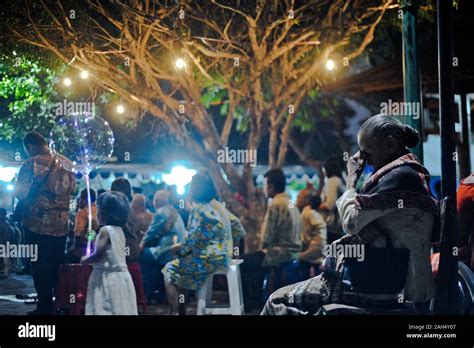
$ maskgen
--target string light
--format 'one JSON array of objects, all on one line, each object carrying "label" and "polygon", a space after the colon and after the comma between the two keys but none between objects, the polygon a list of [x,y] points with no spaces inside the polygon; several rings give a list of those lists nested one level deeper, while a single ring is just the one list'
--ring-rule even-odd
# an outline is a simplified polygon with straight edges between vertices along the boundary
[{"label": "string light", "polygon": [[81,71],[80,76],[82,79],[86,79],[90,76],[89,75],[88,71],[84,70],[82,71]]},{"label": "string light", "polygon": [[72,82],[72,80],[70,78],[66,77],[65,79],[64,77],[63,84],[66,86],[71,86]]},{"label": "string light", "polygon": [[327,70],[331,71],[335,69],[335,63],[332,59],[328,59],[326,62],[325,66]]},{"label": "string light", "polygon": [[117,113],[122,114],[125,112],[125,107],[121,104],[119,104],[116,109]]},{"label": "string light", "polygon": [[180,70],[184,69],[186,65],[185,60],[182,58],[178,58],[177,60],[176,58],[175,64],[176,68]]}]

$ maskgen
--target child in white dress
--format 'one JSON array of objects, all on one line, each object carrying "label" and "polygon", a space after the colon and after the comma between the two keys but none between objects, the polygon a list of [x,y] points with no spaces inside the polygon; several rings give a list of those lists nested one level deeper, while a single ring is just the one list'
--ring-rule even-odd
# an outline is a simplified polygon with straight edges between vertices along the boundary
[{"label": "child in white dress", "polygon": [[81,258],[81,264],[93,264],[93,271],[88,282],[85,315],[137,315],[136,293],[132,279],[126,264],[125,249],[125,238],[122,228],[126,223],[130,208],[127,198],[121,192],[106,192],[100,196],[97,203],[99,224],[104,225],[100,230],[96,239],[94,251],[91,255]]}]

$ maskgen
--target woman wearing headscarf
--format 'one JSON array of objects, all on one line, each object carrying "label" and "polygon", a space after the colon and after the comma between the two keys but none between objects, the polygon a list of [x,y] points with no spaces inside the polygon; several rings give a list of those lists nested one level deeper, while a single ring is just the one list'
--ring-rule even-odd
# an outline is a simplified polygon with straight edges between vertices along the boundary
[{"label": "woman wearing headscarf", "polygon": [[[423,310],[434,296],[434,285],[431,273],[430,258],[431,236],[438,207],[429,190],[429,174],[427,170],[408,149],[416,146],[420,140],[418,132],[412,128],[387,115],[377,115],[368,119],[362,126],[358,135],[358,143],[360,151],[350,158],[347,167],[348,175],[345,192],[336,202],[343,228],[347,235],[334,242],[338,245],[351,244],[360,244],[377,248],[386,247],[384,233],[389,236],[395,248],[409,249],[408,268],[403,294],[405,300],[410,301]],[[343,258],[339,258],[334,272],[325,271],[322,275],[280,289],[271,295],[262,313],[267,315],[304,314],[316,314],[324,304],[338,303],[361,307],[383,307],[397,304],[400,294],[371,294],[354,292],[342,283],[343,275],[338,271]],[[366,163],[374,168],[373,174],[367,179],[359,193],[354,189]],[[375,283],[380,280],[375,277],[370,280]]]}]

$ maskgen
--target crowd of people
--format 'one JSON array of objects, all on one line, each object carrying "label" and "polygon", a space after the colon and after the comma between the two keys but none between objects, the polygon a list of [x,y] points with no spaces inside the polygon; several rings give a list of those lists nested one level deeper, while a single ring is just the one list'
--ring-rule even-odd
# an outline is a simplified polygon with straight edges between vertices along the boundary
[{"label": "crowd of people", "polygon": [[[138,264],[141,271],[147,301],[168,302],[171,314],[179,314],[178,295],[183,292],[189,294],[200,289],[211,274],[229,265],[232,258],[241,258],[242,285],[246,312],[256,309],[265,314],[315,314],[326,303],[340,303],[362,307],[395,305],[399,300],[398,293],[374,294],[361,293],[351,288],[345,272],[343,258],[327,256],[327,245],[361,244],[374,247],[386,247],[387,237],[393,246],[409,250],[403,293],[405,300],[413,302],[420,311],[426,311],[435,292],[430,263],[432,237],[438,205],[430,193],[428,172],[408,149],[417,145],[420,140],[417,131],[387,115],[376,115],[363,124],[358,136],[359,152],[348,160],[346,177],[338,157],[330,157],[323,165],[325,180],[318,189],[309,184],[299,192],[295,205],[286,191],[286,176],[280,168],[270,169],[264,176],[264,191],[269,201],[262,225],[260,245],[252,252],[235,254],[247,233],[238,217],[221,201],[211,178],[205,171],[192,176],[188,198],[180,200],[173,190],[164,188],[156,192],[151,203],[144,194],[134,193],[128,179],[116,178],[108,191],[99,192],[83,190],[77,197],[77,210],[71,224],[70,199],[76,187],[75,175],[64,169],[65,158],[51,155],[44,137],[35,132],[28,133],[24,139],[25,149],[30,158],[21,167],[14,192],[19,201],[15,214],[24,232],[26,242],[38,245],[39,256],[37,262],[31,262],[31,270],[38,296],[37,309],[29,314],[52,314],[54,310],[53,296],[60,265],[66,262],[94,265],[88,284],[86,314],[137,314],[136,293],[127,265]],[[459,201],[461,224],[465,230],[460,236],[460,246],[464,246],[464,258],[470,262],[473,193],[474,181],[471,176],[462,181],[463,201]],[[279,288],[267,300],[262,292],[264,281],[274,269],[297,263],[298,282]],[[355,189],[365,165],[373,166],[374,171],[359,191]],[[0,210],[0,242],[12,238],[4,224],[7,215]],[[88,239],[94,239],[92,250],[88,252]],[[375,283],[383,280],[371,279]]]}]

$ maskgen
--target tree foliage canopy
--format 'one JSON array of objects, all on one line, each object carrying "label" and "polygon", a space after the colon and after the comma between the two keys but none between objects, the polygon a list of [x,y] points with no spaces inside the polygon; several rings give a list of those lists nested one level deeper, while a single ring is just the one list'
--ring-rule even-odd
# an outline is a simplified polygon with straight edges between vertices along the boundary
[{"label": "tree foliage canopy", "polygon": [[[324,67],[328,59],[333,59],[339,67],[343,60],[349,62],[361,55],[374,38],[375,30],[386,12],[398,6],[395,0],[231,0],[193,1],[113,0],[109,1],[95,0],[75,1],[42,0],[22,2],[10,11],[16,12],[14,22],[5,22],[8,33],[21,43],[41,48],[51,53],[71,68],[88,70],[97,83],[139,108],[151,114],[165,124],[171,134],[192,150],[212,175],[224,199],[242,216],[251,211],[260,216],[250,163],[245,164],[241,173],[234,163],[219,163],[216,159],[218,151],[227,146],[231,130],[236,128],[247,133],[246,149],[257,149],[264,136],[268,135],[268,161],[271,167],[282,166],[286,158],[290,130],[297,118],[299,107],[306,96],[321,88],[334,77]],[[218,127],[208,109],[218,104],[225,119],[223,127]],[[239,204],[233,197],[233,191],[241,192],[247,204]],[[298,123],[304,126],[307,115],[301,115]],[[184,61],[180,69],[175,65],[178,58]]]},{"label": "tree foliage canopy", "polygon": [[8,56],[0,56],[0,98],[5,99],[0,104],[4,110],[4,114],[8,114],[10,116],[1,119],[0,138],[10,141],[19,136],[32,129],[37,129],[43,132],[50,129],[54,121],[54,117],[50,112],[53,101],[57,97],[57,93],[54,87],[55,84],[56,74],[52,69],[46,67],[39,62],[17,55],[12,55]]}]

